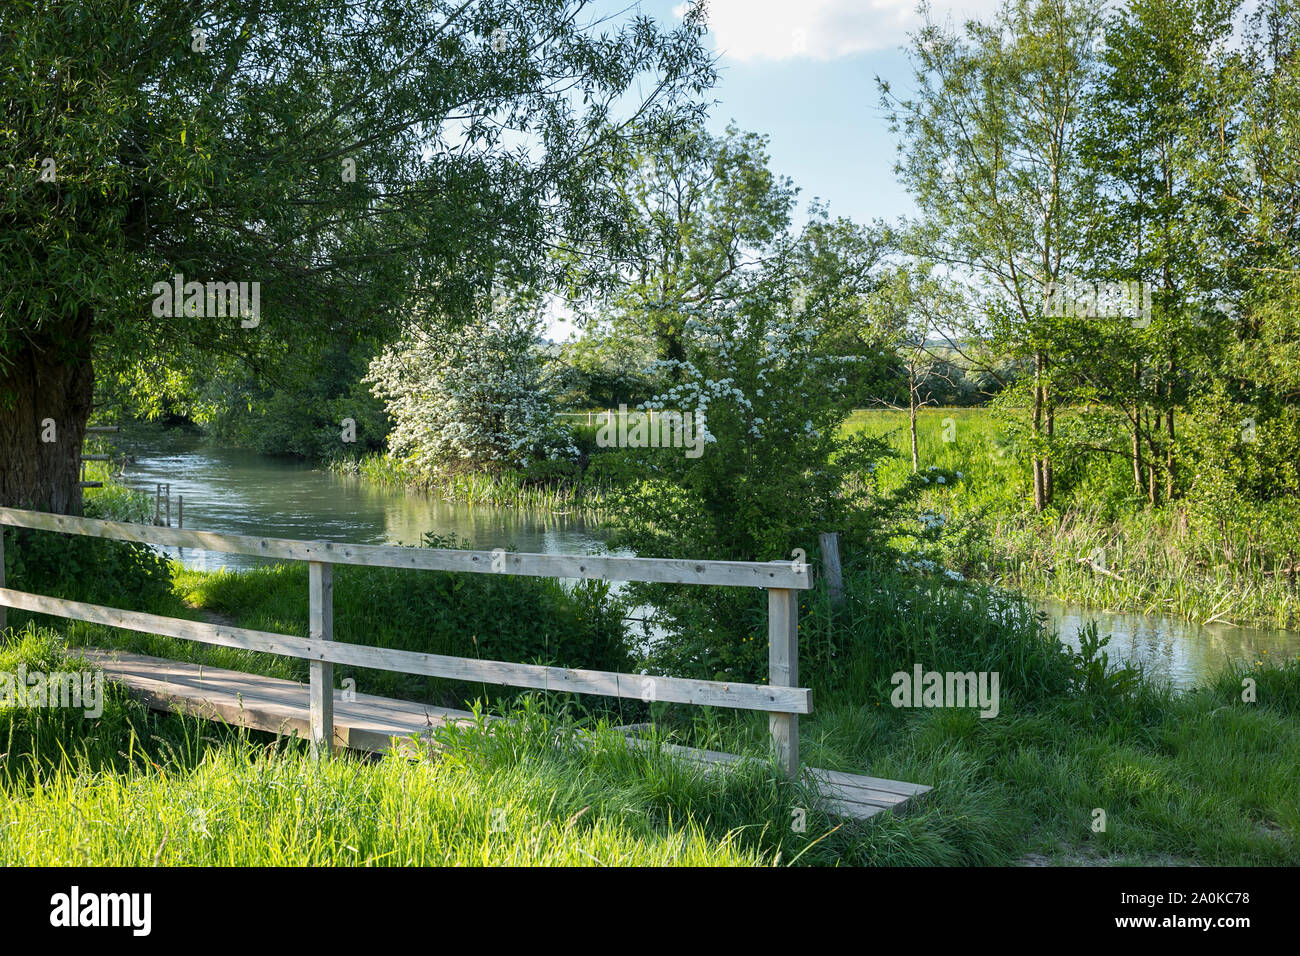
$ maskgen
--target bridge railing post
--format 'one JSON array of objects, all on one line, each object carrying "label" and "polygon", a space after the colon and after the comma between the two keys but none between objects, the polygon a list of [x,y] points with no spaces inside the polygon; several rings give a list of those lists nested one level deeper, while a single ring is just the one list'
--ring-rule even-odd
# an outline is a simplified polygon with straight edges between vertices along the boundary
[{"label": "bridge railing post", "polygon": [[[332,753],[334,736],[333,721],[333,663],[312,660],[309,664],[310,676],[310,729],[313,756]],[[309,635],[312,640],[333,641],[332,564],[312,560],[309,564]]]},{"label": "bridge railing post", "polygon": [[[797,634],[798,612],[798,595],[795,590],[783,588],[768,588],[769,629],[769,684],[773,686],[798,686],[798,645]],[[799,775],[798,715],[793,713],[769,712],[769,727],[776,758],[782,769],[793,779]]]}]

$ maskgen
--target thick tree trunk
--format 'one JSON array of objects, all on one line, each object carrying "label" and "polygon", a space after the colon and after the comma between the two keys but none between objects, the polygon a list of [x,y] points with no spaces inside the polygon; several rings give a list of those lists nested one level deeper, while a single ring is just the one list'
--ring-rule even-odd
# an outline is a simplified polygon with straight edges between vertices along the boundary
[{"label": "thick tree trunk", "polygon": [[86,308],[73,317],[42,325],[40,330],[6,349],[0,368],[0,505],[75,515],[81,514],[80,460],[84,435],[93,402],[93,372],[90,351],[92,312]]}]

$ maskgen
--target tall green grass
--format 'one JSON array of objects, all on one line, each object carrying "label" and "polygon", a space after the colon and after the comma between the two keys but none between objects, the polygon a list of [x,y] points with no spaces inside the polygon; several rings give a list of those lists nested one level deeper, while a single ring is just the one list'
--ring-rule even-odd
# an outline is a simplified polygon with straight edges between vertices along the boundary
[{"label": "tall green grass", "polygon": [[584,482],[580,476],[551,475],[535,476],[516,469],[508,469],[498,472],[466,471],[430,472],[387,454],[371,454],[358,459],[340,459],[329,462],[329,468],[337,473],[358,475],[368,481],[390,486],[410,488],[451,501],[505,508],[596,517],[601,513],[606,491],[601,485]]},{"label": "tall green grass", "polygon": [[[710,775],[654,747],[633,750],[609,727],[572,712],[557,698],[518,701],[508,723],[482,723],[442,734],[442,752],[420,761],[393,754],[374,760],[345,755],[314,764],[301,743],[148,712],[117,690],[99,721],[59,710],[0,707],[0,815],[0,865],[1006,865],[1038,853],[1057,863],[1300,864],[1300,663],[1225,674],[1212,686],[1179,696],[1144,684],[1123,692],[1128,702],[1098,718],[1094,702],[1069,691],[1057,698],[1008,697],[998,718],[983,720],[969,709],[899,710],[839,693],[800,722],[806,764],[928,783],[936,789],[907,810],[852,824],[828,817],[812,792],[782,779],[762,757],[767,735],[762,715],[734,716],[707,711],[682,735],[757,758],[732,776]],[[67,668],[54,632],[31,629],[0,650],[0,670],[12,670],[19,659],[48,669]],[[1243,676],[1257,681],[1257,702],[1241,701]],[[1092,830],[1095,808],[1107,811],[1106,831]]]}]

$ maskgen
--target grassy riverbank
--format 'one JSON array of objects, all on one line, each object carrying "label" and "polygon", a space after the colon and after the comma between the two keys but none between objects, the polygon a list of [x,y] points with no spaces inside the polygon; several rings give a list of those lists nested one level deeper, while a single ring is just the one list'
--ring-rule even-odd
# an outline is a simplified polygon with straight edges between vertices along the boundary
[{"label": "grassy riverbank", "polygon": [[[1180,695],[1059,648],[1027,604],[982,588],[850,566],[843,608],[815,590],[801,602],[801,664],[816,710],[800,722],[805,763],[929,784],[936,790],[907,813],[843,826],[820,811],[811,795],[779,779],[762,762],[733,780],[705,777],[660,754],[632,754],[608,732],[593,747],[572,747],[573,730],[652,717],[671,740],[761,756],[767,743],[765,717],[646,704],[525,696],[497,702],[521,720],[503,736],[477,731],[452,741],[450,756],[434,761],[337,759],[317,768],[293,745],[148,714],[118,693],[98,722],[65,712],[0,708],[4,812],[10,824],[0,832],[0,863],[382,863],[950,865],[1048,863],[1298,864],[1300,856],[1300,662],[1272,662],[1222,676],[1211,686]],[[335,571],[336,637],[349,642],[441,649],[439,634],[458,633],[472,647],[465,621],[486,613],[479,635],[524,633],[557,616],[555,610],[529,623],[501,612],[518,580],[476,576],[504,590],[481,594],[443,583],[412,590],[417,581],[455,576],[341,567]],[[148,610],[305,634],[307,588],[300,568],[274,567],[248,575],[179,572],[168,591],[142,591]],[[125,647],[295,677],[298,662],[48,620],[0,653],[0,671],[22,659],[54,670],[64,641]],[[936,670],[996,670],[1002,675],[999,714],[986,720],[970,709],[898,709],[891,706],[889,674],[917,663]],[[379,672],[353,672],[360,691],[430,699],[452,692],[494,701],[497,689],[377,683]],[[1255,702],[1241,700],[1245,676],[1255,681]],[[499,646],[481,655],[527,659]],[[808,811],[803,833],[791,827],[800,810]],[[1106,812],[1106,830],[1092,828],[1098,808]]]},{"label": "grassy riverbank", "polygon": [[450,501],[504,508],[565,514],[580,514],[590,517],[599,515],[604,492],[601,484],[584,481],[578,468],[537,468],[532,473],[510,468],[496,473],[464,471],[431,473],[390,455],[375,453],[357,459],[341,458],[328,462],[327,467],[337,474],[358,476],[367,481],[391,487],[407,488]]},{"label": "grassy riverbank", "polygon": [[[1189,504],[1153,510],[1140,501],[1122,496],[1123,478],[1110,472],[1074,476],[1075,486],[1055,509],[1039,516],[1029,507],[1030,477],[1027,461],[988,410],[980,409],[924,409],[918,421],[919,462],[922,473],[930,466],[962,472],[961,483],[927,491],[925,503],[948,519],[945,564],[970,576],[1001,581],[1024,592],[1097,608],[1171,614],[1201,622],[1222,621],[1245,625],[1300,627],[1300,507],[1289,501],[1261,507],[1238,502],[1223,510]],[[888,489],[912,474],[906,412],[858,411],[846,422],[846,430],[888,436],[902,456],[879,469],[882,485]]]}]

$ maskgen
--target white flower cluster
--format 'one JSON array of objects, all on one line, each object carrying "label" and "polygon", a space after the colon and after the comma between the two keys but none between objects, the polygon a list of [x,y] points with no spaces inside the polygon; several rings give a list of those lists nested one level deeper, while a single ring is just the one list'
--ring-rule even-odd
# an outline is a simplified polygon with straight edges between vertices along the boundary
[{"label": "white flower cluster", "polygon": [[944,527],[946,520],[942,514],[927,510],[922,512],[918,515],[918,519],[921,525],[925,530],[938,529]]},{"label": "white flower cluster", "polygon": [[899,560],[898,569],[901,571],[919,571],[925,573],[933,573],[938,570],[939,566],[933,560],[921,558],[913,560],[903,559]]},{"label": "white flower cluster", "polygon": [[555,428],[552,401],[542,379],[542,358],[537,347],[537,318],[522,309],[507,307],[484,321],[432,338],[413,322],[401,337],[372,361],[367,378],[376,396],[382,398],[395,424],[389,438],[389,450],[428,470],[456,463],[496,463],[521,467],[538,458],[576,457],[580,451]]},{"label": "white flower cluster", "polygon": [[[711,321],[693,317],[684,322],[684,333],[697,350],[703,350],[709,358],[708,364],[716,370],[711,378],[689,361],[663,360],[652,364],[649,372],[677,371],[682,383],[643,404],[646,410],[695,406],[700,416],[706,416],[711,403],[727,402],[748,419],[747,433],[758,440],[775,424],[756,412],[755,400],[760,400],[764,407],[777,410],[809,407],[826,389],[816,370],[823,361],[857,360],[852,356],[816,356],[813,344],[819,332],[804,313],[788,321],[774,321],[760,332],[744,318],[744,308],[732,302],[715,307],[718,313]],[[815,438],[820,434],[811,420],[804,420],[802,435]],[[752,380],[752,398],[740,387],[739,379]],[[798,426],[778,426],[778,434],[792,435]],[[830,381],[841,388],[847,381],[842,377]],[[692,314],[701,315],[701,309],[691,308]]]}]

